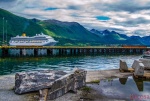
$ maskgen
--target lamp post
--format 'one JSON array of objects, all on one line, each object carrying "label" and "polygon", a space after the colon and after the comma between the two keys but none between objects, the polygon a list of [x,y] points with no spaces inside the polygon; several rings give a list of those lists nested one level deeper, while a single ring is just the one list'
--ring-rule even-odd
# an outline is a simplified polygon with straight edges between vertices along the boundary
[{"label": "lamp post", "polygon": [[6,21],[6,45],[7,43],[7,19]]},{"label": "lamp post", "polygon": [[3,19],[3,42],[2,42],[4,45],[4,16]]}]

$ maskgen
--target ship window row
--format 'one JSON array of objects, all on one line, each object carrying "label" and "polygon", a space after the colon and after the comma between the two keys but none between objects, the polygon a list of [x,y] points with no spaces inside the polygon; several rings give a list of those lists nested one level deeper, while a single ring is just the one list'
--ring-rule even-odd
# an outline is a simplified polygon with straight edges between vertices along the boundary
[{"label": "ship window row", "polygon": [[47,40],[43,41],[39,40],[40,41],[34,40],[31,40],[27,41],[11,41],[9,42],[16,43],[38,43],[45,42],[49,42]]}]

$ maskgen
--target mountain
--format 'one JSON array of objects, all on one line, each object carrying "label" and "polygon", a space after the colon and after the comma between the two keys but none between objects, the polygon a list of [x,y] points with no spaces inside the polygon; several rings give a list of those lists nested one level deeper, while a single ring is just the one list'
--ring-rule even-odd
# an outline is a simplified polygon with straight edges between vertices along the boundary
[{"label": "mountain", "polygon": [[89,31],[91,32],[98,35],[102,37],[107,37],[112,39],[121,40],[125,40],[129,38],[129,37],[123,34],[120,34],[114,31],[105,30],[103,31],[99,31],[95,29],[93,29]]},{"label": "mountain", "polygon": [[145,45],[141,40],[142,38],[138,36],[133,36],[129,37],[126,41],[127,45]]},{"label": "mountain", "polygon": [[150,46],[150,36],[145,36],[140,39],[140,40],[144,45],[149,46]]},{"label": "mountain", "polygon": [[143,37],[136,36],[132,36],[130,37],[124,34],[121,34],[114,31],[105,30],[103,31],[99,31],[95,29],[90,30],[91,33],[101,36],[101,38],[106,39],[107,39],[107,43],[105,44],[111,44],[109,43],[114,44],[119,44],[134,45],[150,45],[150,40],[149,42],[150,38],[150,37],[146,36],[142,38]]},{"label": "mountain", "polygon": [[[124,34],[121,34],[114,31],[109,31],[110,30],[98,31],[98,30],[93,29],[89,31],[89,30],[88,30],[78,23],[76,22],[62,22],[63,21],[53,20],[39,20],[35,18],[34,19],[28,19],[15,15],[9,12],[0,8],[0,41],[1,41],[1,43],[0,44],[2,44],[2,38],[3,38],[3,21],[4,21],[4,29],[5,29],[5,35],[6,35],[6,24],[7,24],[7,40],[9,41],[11,37],[17,36],[16,35],[20,35],[24,32],[27,34],[27,36],[34,36],[36,34],[43,32],[43,33],[52,36],[55,40],[59,41],[57,45],[68,46],[73,44],[74,46],[91,46],[94,45],[94,46],[98,46],[98,45],[106,45],[106,44],[109,45],[109,44],[117,44],[117,45],[120,45],[120,44],[127,44],[127,45],[150,45],[150,36],[145,36],[145,37],[132,36],[130,37]],[[6,36],[5,36],[5,40],[6,40]],[[3,20],[3,17],[5,20]],[[6,20],[7,20],[7,23],[6,23]]]},{"label": "mountain", "polygon": [[[98,35],[93,34],[86,29],[81,25],[79,23],[73,22],[63,22],[55,20],[39,20],[35,18],[33,19],[28,19],[18,16],[15,15],[5,10],[1,9],[0,10],[0,39],[2,43],[3,33],[3,21],[5,21],[5,29],[6,27],[6,19],[7,21],[7,29],[8,39],[6,40],[10,40],[10,38],[16,36],[16,35],[20,35],[24,32],[26,32],[27,36],[34,36],[35,34],[43,32],[44,33],[53,37],[54,37],[55,41],[56,40],[60,42],[56,45],[81,45],[79,46],[86,45],[99,45],[102,41],[100,40]],[[5,20],[2,19],[4,18]],[[6,34],[6,31],[5,32]]]},{"label": "mountain", "polygon": [[[17,16],[7,11],[0,8],[0,40],[2,40],[3,36],[3,24],[4,22],[5,35],[6,33],[6,25],[7,27],[8,39],[9,41],[10,37],[13,37],[17,35],[21,35],[24,32],[26,32],[28,36],[32,36],[36,34],[36,33],[40,33],[44,30],[43,29],[40,25],[37,24],[32,20]],[[7,19],[7,24],[6,22]],[[3,19],[4,17],[4,21]]]},{"label": "mountain", "polygon": [[108,40],[104,43],[109,44],[122,44],[126,42],[124,41],[128,39],[128,37],[126,35],[120,34],[114,31],[105,30],[103,31],[99,31],[95,29],[93,29],[89,31],[92,32],[94,34],[99,35],[102,39],[106,39]]},{"label": "mountain", "polygon": [[45,21],[41,21],[39,24],[43,27],[46,32],[52,31],[50,32],[53,32],[48,34],[50,35],[60,42],[59,45],[64,45],[62,44],[67,45],[72,44],[72,43],[76,45],[80,45],[84,44],[91,45],[102,42],[99,37],[98,35],[93,34],[89,31],[83,27],[83,26],[76,22],[63,22],[55,20],[43,20]]},{"label": "mountain", "polygon": [[100,36],[104,34],[103,33],[102,31],[99,31],[95,29],[91,29],[90,32],[96,34]]}]

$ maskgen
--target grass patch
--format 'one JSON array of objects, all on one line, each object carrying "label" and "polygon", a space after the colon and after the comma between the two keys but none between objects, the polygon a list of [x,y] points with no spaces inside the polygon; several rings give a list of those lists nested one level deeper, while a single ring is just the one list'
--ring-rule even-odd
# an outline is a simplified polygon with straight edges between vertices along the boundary
[{"label": "grass patch", "polygon": [[100,83],[100,80],[93,80],[95,81],[91,81],[90,83]]},{"label": "grass patch", "polygon": [[81,89],[81,90],[86,92],[90,92],[91,90],[91,88],[87,86],[86,86]]}]

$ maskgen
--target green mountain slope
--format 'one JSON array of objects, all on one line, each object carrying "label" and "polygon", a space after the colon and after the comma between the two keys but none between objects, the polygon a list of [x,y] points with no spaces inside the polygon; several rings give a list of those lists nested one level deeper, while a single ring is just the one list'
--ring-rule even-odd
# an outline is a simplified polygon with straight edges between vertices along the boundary
[{"label": "green mountain slope", "polygon": [[[3,32],[3,21],[5,21],[5,30],[6,28],[6,19],[7,21],[7,32],[8,36],[7,40],[10,40],[10,38],[16,36],[16,35],[20,35],[24,32],[26,32],[27,36],[34,36],[35,34],[43,32],[43,33],[52,36],[56,40],[60,42],[57,45],[93,45],[98,45],[100,41],[97,35],[93,34],[86,29],[82,26],[79,24],[75,22],[63,22],[55,20],[48,20],[42,21],[35,19],[28,19],[21,17],[15,15],[5,10],[1,9],[0,10],[0,40],[2,44]],[[4,18],[5,20],[2,19]],[[6,35],[6,30],[5,33]]]},{"label": "green mountain slope", "polygon": [[[97,43],[100,42],[100,37],[99,39],[98,35],[93,34],[86,29],[78,23],[74,22],[63,22],[55,20],[44,20],[46,21],[41,21],[39,24],[43,27],[48,34],[52,36],[60,42],[59,45],[72,45],[70,44],[79,45],[85,44],[89,45],[92,45]],[[48,33],[50,31],[53,33]],[[62,43],[64,44],[61,44]]]},{"label": "green mountain slope", "polygon": [[[3,36],[3,21],[4,23],[5,35],[6,33],[6,27],[7,25],[8,40],[10,40],[10,37],[13,37],[17,35],[21,35],[23,32],[27,32],[25,33],[29,36],[32,36],[36,34],[36,33],[40,33],[44,30],[43,29],[40,25],[36,24],[37,23],[33,20],[28,19],[21,17],[15,15],[5,10],[1,9],[0,10],[0,40],[2,40]],[[7,24],[6,22],[7,19]],[[4,21],[3,19],[4,17]]]},{"label": "green mountain slope", "polygon": [[[143,38],[143,39],[139,37],[140,38],[131,37],[131,38],[125,35],[114,32],[116,31],[111,31],[111,32],[107,30],[103,31],[96,31],[95,29],[91,30],[91,32],[86,29],[81,25],[79,23],[73,22],[63,22],[55,20],[43,20],[45,21],[34,19],[28,19],[21,17],[15,15],[7,11],[0,8],[0,45],[2,44],[3,34],[3,22],[4,20],[5,29],[5,33],[6,35],[6,19],[7,21],[7,40],[9,41],[11,37],[15,37],[17,35],[21,35],[24,31],[27,35],[28,36],[33,36],[36,34],[43,32],[43,33],[52,36],[56,41],[60,41],[56,44],[58,45],[62,45],[62,46],[66,45],[67,46],[71,45],[78,46],[90,46],[94,45],[95,46],[107,44],[109,45],[110,44],[140,44],[140,45],[144,43],[149,44],[149,42],[144,40],[148,40],[147,38]],[[5,35],[5,40],[6,40],[6,36]],[[5,20],[2,19],[4,18]]]}]

